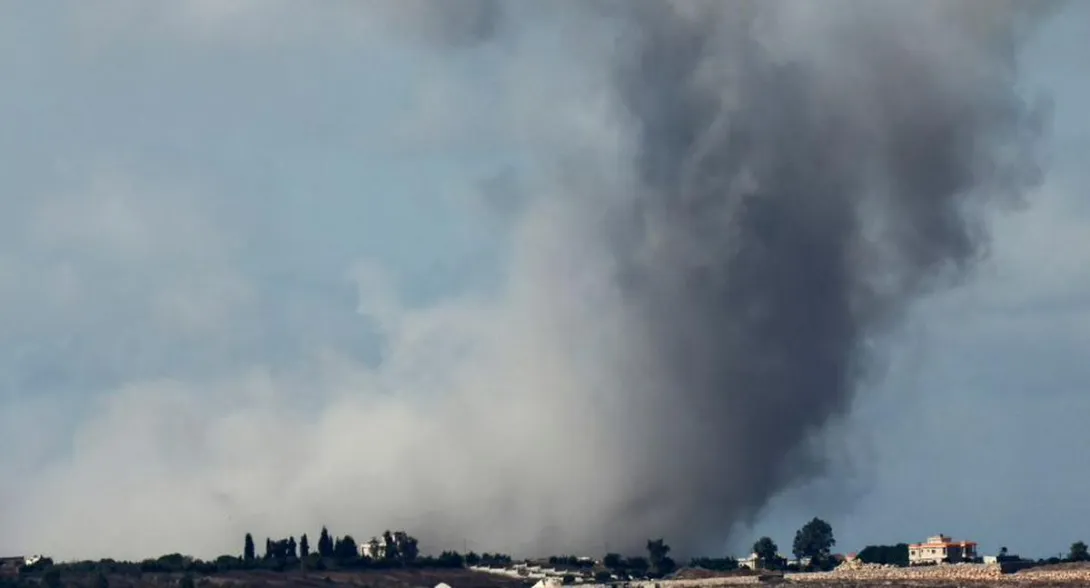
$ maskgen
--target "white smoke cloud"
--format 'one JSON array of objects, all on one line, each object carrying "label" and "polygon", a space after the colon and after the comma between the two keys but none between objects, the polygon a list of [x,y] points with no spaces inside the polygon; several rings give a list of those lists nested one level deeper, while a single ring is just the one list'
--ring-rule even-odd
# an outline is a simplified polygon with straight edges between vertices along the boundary
[{"label": "white smoke cloud", "polygon": [[[206,556],[236,551],[241,534],[298,535],[324,522],[339,532],[376,533],[390,526],[428,527],[430,543],[452,545],[468,535],[482,550],[540,546],[539,529],[554,529],[557,548],[573,538],[555,528],[562,521],[582,521],[576,529],[587,530],[587,516],[608,517],[613,469],[625,458],[611,418],[621,419],[619,383],[606,380],[603,365],[627,338],[621,319],[607,320],[616,295],[580,242],[559,236],[574,220],[539,208],[517,228],[510,276],[502,291],[485,297],[456,297],[416,309],[397,299],[395,285],[380,267],[364,263],[348,272],[359,288],[359,312],[381,325],[382,361],[374,368],[319,347],[283,366],[234,362],[221,376],[182,372],[152,379],[128,374],[117,389],[84,391],[93,394],[63,455],[22,464],[25,475],[5,481],[4,544],[69,557],[138,557],[179,550]],[[224,263],[208,278],[214,244],[227,240],[176,194],[154,207],[155,197],[145,186],[137,199],[129,183],[92,181],[85,193],[41,202],[29,231],[32,250],[76,252],[99,260],[111,275],[170,267],[126,295],[126,285],[102,292],[102,282],[77,270],[65,315],[71,331],[99,333],[107,346],[127,343],[109,333],[110,324],[79,324],[79,312],[102,312],[115,296],[130,296],[119,330],[152,318],[152,323],[134,331],[134,346],[97,358],[109,367],[137,374],[143,338],[155,338],[164,357],[146,358],[151,365],[188,346],[235,340],[234,331],[247,328],[246,295],[259,286]],[[48,424],[34,418],[5,429],[6,444],[16,444]],[[28,276],[53,274],[54,268],[25,268],[4,293],[26,289]],[[201,231],[189,233],[186,218]],[[579,537],[596,544],[600,537]]]}]

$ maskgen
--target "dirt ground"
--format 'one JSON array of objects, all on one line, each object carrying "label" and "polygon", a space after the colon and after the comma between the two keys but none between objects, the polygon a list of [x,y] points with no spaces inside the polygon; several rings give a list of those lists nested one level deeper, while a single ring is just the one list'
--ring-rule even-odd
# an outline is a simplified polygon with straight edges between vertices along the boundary
[{"label": "dirt ground", "polygon": [[[454,588],[528,588],[532,583],[516,579],[465,570],[384,570],[281,572],[255,570],[220,573],[207,576],[193,575],[196,588],[357,588],[432,588],[442,581]],[[182,574],[145,574],[141,576],[125,575],[108,575],[109,588],[177,588],[182,578]],[[95,588],[95,576],[91,574],[67,574],[60,578],[65,588]]]},{"label": "dirt ground", "polygon": [[[437,570],[387,570],[280,572],[255,570],[226,572],[205,576],[194,576],[195,587],[200,588],[431,588],[442,582],[454,588],[529,588],[533,581],[459,569]],[[898,577],[899,574],[920,574],[921,570],[890,570],[887,575],[874,570],[866,578],[837,573],[789,575],[775,585],[793,585],[802,588],[959,588],[1013,585],[1040,588],[1090,586],[1090,566],[1083,564],[1055,566],[1045,566],[997,577],[976,579],[971,577],[942,578],[943,570],[935,569],[930,577]],[[732,586],[762,584],[755,575],[694,574],[685,579],[668,581],[634,582],[627,588],[716,588]],[[109,588],[178,588],[182,574],[145,574],[141,576],[129,575],[108,575]],[[96,588],[94,574],[66,574],[61,578],[64,588]]]},{"label": "dirt ground", "polygon": [[[998,566],[985,564],[953,565],[918,568],[902,568],[879,566],[865,566],[861,569],[839,569],[834,572],[789,574],[773,583],[780,585],[787,584],[808,588],[869,588],[879,586],[893,588],[959,588],[994,586],[1021,586],[1037,588],[1083,586],[1090,586],[1090,563],[1069,563],[1034,567],[1003,575]],[[637,588],[716,588],[746,584],[761,584],[758,578],[751,576],[715,576],[705,571],[701,574],[691,573],[685,579],[672,582],[644,583]]]}]

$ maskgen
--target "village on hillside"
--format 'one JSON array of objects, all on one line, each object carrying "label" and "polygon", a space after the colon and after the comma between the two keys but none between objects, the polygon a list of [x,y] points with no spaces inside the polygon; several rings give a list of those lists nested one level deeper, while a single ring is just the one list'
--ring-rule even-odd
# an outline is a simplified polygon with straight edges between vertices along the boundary
[{"label": "village on hillside", "polygon": [[[1073,543],[1067,557],[1038,560],[1024,559],[1001,548],[996,554],[981,555],[976,541],[957,539],[940,532],[918,543],[868,546],[856,552],[843,554],[832,551],[836,543],[829,523],[815,517],[796,532],[791,548],[792,558],[785,557],[776,543],[768,537],[757,539],[750,554],[744,557],[696,558],[681,566],[670,557],[671,547],[662,539],[647,540],[645,557],[609,553],[602,557],[567,555],[536,559],[515,560],[505,554],[444,551],[437,556],[420,554],[417,540],[404,531],[385,532],[360,544],[350,535],[335,537],[323,526],[314,551],[307,536],[265,541],[265,551],[260,555],[250,534],[246,535],[241,556],[224,555],[208,562],[175,553],[134,563],[110,560],[57,563],[42,555],[0,558],[0,588],[22,588],[28,586],[98,588],[141,588],[146,581],[176,583],[181,588],[193,588],[213,582],[250,586],[279,585],[288,578],[293,585],[311,582],[377,585],[392,588],[476,588],[485,586],[551,588],[570,585],[627,586],[646,582],[729,583],[791,579],[797,581],[820,581],[831,576],[840,581],[859,579],[944,577],[965,580],[994,578],[1042,567],[1090,562],[1085,542]],[[1090,582],[1090,566],[1079,572]]]},{"label": "village on hillside", "polygon": [[[913,544],[901,544],[905,557],[903,562],[896,561],[899,546],[871,546],[862,553],[829,554],[829,567],[848,570],[861,568],[867,564],[894,566],[936,566],[948,564],[1007,564],[1008,568],[1023,568],[1035,563],[1010,554],[1003,548],[996,555],[979,555],[976,541],[956,540],[950,536],[940,533]],[[598,584],[651,579],[628,573],[634,568],[628,567],[618,571],[618,566],[606,560],[598,560],[587,556],[541,560],[531,560],[503,565],[482,565],[468,566],[472,570],[514,578],[527,578],[537,580],[534,588],[545,588],[550,585],[581,584]],[[666,579],[692,577],[694,568],[701,568],[701,564],[708,564],[717,571],[747,570],[753,572],[776,570],[800,573],[818,570],[813,564],[813,556],[803,555],[788,559],[778,552],[772,558],[754,551],[747,556],[739,558],[709,559],[694,559],[692,565],[662,577]]]}]

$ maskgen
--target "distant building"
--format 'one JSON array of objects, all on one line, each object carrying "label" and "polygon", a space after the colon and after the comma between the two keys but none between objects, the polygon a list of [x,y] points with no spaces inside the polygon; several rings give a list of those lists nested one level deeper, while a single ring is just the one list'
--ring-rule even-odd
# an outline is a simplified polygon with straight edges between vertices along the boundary
[{"label": "distant building", "polygon": [[987,555],[983,556],[983,563],[990,564],[999,564],[1017,562],[1021,562],[1024,560],[1018,555],[1009,553],[1005,547],[997,555]]},{"label": "distant building", "polygon": [[[739,568],[747,568],[753,570],[762,569],[760,559],[756,553],[751,553],[750,555],[744,558],[737,559]],[[789,562],[779,552],[776,557],[781,562]]]},{"label": "distant building", "polygon": [[743,568],[747,568],[752,570],[758,568],[759,560],[757,553],[753,553],[745,558],[739,558],[738,563],[739,567]]},{"label": "distant building", "polygon": [[909,545],[909,565],[925,565],[943,563],[971,562],[978,560],[977,543],[970,541],[954,541],[948,536],[941,534],[927,538],[926,542]]},{"label": "distant building", "polygon": [[787,565],[790,566],[794,566],[800,568],[804,568],[810,565],[812,558],[808,556],[804,556],[801,558],[788,560]]},{"label": "distant building", "polygon": [[359,546],[360,556],[374,560],[381,560],[385,557],[386,549],[385,539],[380,538],[374,538],[370,541],[362,542]]}]

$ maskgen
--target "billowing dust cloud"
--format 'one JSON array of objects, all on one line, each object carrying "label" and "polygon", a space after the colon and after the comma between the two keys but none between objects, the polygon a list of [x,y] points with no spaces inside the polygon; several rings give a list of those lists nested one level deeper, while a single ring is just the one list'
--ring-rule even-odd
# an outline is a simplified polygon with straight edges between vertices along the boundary
[{"label": "billowing dust cloud", "polygon": [[[813,444],[827,424],[848,412],[873,350],[919,296],[961,278],[986,249],[983,211],[1017,201],[1041,179],[1033,153],[1042,119],[1016,90],[1017,43],[1036,16],[1009,2],[692,2],[543,3],[524,7],[484,1],[448,31],[415,2],[382,9],[460,52],[502,41],[512,47],[505,66],[540,85],[510,95],[528,113],[537,88],[558,101],[519,121],[533,134],[533,180],[519,189],[502,289],[488,296],[459,296],[422,309],[401,304],[381,270],[360,266],[361,311],[372,317],[384,336],[382,360],[372,367],[330,352],[294,367],[238,366],[237,375],[134,383],[107,396],[78,432],[73,457],[48,465],[17,491],[4,527],[39,551],[88,556],[238,552],[244,531],[273,536],[314,532],[320,523],[362,539],[388,528],[408,528],[431,551],[449,547],[537,554],[640,550],[646,538],[662,536],[681,554],[713,551],[784,488],[822,474],[822,457]],[[567,72],[534,69],[550,29],[577,55]]]}]

